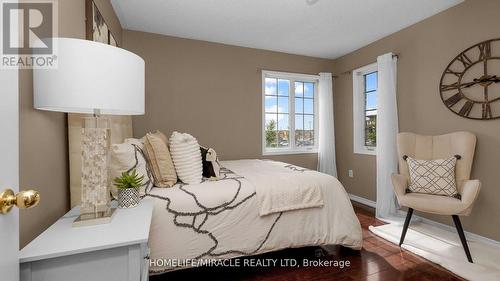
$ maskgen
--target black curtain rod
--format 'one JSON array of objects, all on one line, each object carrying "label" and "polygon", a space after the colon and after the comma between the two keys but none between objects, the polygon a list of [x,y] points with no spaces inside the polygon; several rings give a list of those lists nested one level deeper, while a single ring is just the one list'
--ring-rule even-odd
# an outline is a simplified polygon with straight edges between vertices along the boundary
[{"label": "black curtain rod", "polygon": [[[319,73],[308,73],[298,72],[286,70],[271,69],[265,68],[258,68],[257,70],[258,72],[265,71],[266,71],[285,72],[298,74],[315,75],[319,75]],[[364,66],[360,66],[347,71],[345,71],[337,75],[334,75],[331,77],[336,78],[342,76],[340,75],[351,74],[353,70],[357,69]],[[393,54],[393,58],[399,58],[399,54]],[[376,62],[371,62],[373,63],[377,62],[375,61]],[[369,64],[371,64],[370,62]]]},{"label": "black curtain rod", "polygon": [[[333,78],[338,78],[342,75],[351,74],[352,72],[353,71],[364,66],[366,65],[364,65],[362,66],[360,66],[347,71],[341,72],[340,74],[334,75],[333,74]],[[392,57],[395,58],[399,58],[399,54],[393,54]],[[365,64],[368,65],[374,63],[376,63],[376,61],[371,63]]]}]

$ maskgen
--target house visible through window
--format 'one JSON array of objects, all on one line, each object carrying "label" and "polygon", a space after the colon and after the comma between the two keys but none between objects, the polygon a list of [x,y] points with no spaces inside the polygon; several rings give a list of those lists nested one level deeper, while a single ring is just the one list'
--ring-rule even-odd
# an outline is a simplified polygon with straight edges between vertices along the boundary
[{"label": "house visible through window", "polygon": [[264,111],[263,124],[263,154],[278,154],[299,153],[316,152],[317,148],[317,84],[318,78],[313,75],[306,75],[264,71],[263,74],[263,107]]},{"label": "house visible through window", "polygon": [[353,114],[354,136],[354,152],[361,154],[370,154],[374,155],[376,152],[376,137],[377,107],[378,73],[377,64],[375,63],[353,71]]}]

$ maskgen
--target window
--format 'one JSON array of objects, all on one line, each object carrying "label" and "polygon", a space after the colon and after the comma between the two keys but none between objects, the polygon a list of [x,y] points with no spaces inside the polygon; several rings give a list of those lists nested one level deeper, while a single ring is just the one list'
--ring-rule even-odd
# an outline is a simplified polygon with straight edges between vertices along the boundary
[{"label": "window", "polygon": [[282,154],[305,153],[317,153],[318,126],[317,121],[317,94],[318,76],[287,73],[268,71],[263,71],[262,77],[263,83],[263,155]]},{"label": "window", "polygon": [[377,110],[377,99],[378,79],[377,64],[375,63],[353,71],[353,110],[354,132],[354,153],[376,155],[376,132]]}]

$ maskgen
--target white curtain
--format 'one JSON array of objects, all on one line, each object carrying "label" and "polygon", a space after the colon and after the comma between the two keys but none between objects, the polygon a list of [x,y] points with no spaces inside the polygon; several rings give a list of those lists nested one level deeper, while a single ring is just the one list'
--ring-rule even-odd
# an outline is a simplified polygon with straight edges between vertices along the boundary
[{"label": "white curtain", "polygon": [[399,131],[398,124],[398,116],[396,92],[397,78],[397,58],[391,52],[378,57],[377,61],[378,67],[378,91],[376,132],[377,154],[376,160],[377,168],[377,187],[376,216],[377,218],[389,220],[395,217],[397,208],[395,195],[392,187],[391,178],[391,174],[398,172],[398,165],[396,139]]},{"label": "white curtain", "polygon": [[335,152],[334,115],[332,81],[332,73],[320,73],[319,84],[319,132],[318,171],[337,177],[336,159]]}]

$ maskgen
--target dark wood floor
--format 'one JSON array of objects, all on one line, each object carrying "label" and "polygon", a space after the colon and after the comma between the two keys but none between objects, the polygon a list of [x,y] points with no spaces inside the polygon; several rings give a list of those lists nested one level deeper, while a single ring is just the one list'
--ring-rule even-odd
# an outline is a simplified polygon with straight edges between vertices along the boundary
[{"label": "dark wood floor", "polygon": [[[303,259],[312,260],[350,261],[350,266],[342,269],[337,267],[262,267],[258,268],[244,267],[232,268],[202,267],[176,271],[157,276],[151,276],[150,281],[177,280],[188,280],[192,278],[203,278],[203,280],[253,280],[257,281],[306,280],[316,281],[325,280],[374,280],[385,281],[398,280],[433,281],[437,280],[441,281],[464,280],[439,266],[429,262],[386,241],[372,234],[367,228],[371,225],[382,225],[383,223],[375,219],[373,213],[358,207],[354,207],[362,226],[364,242],[362,251],[355,251],[347,248],[339,247],[335,254],[328,254],[316,247],[309,247],[297,249],[290,249],[261,255],[251,258],[270,259],[294,259],[301,263]],[[243,264],[245,258],[241,258],[239,264]]]}]

